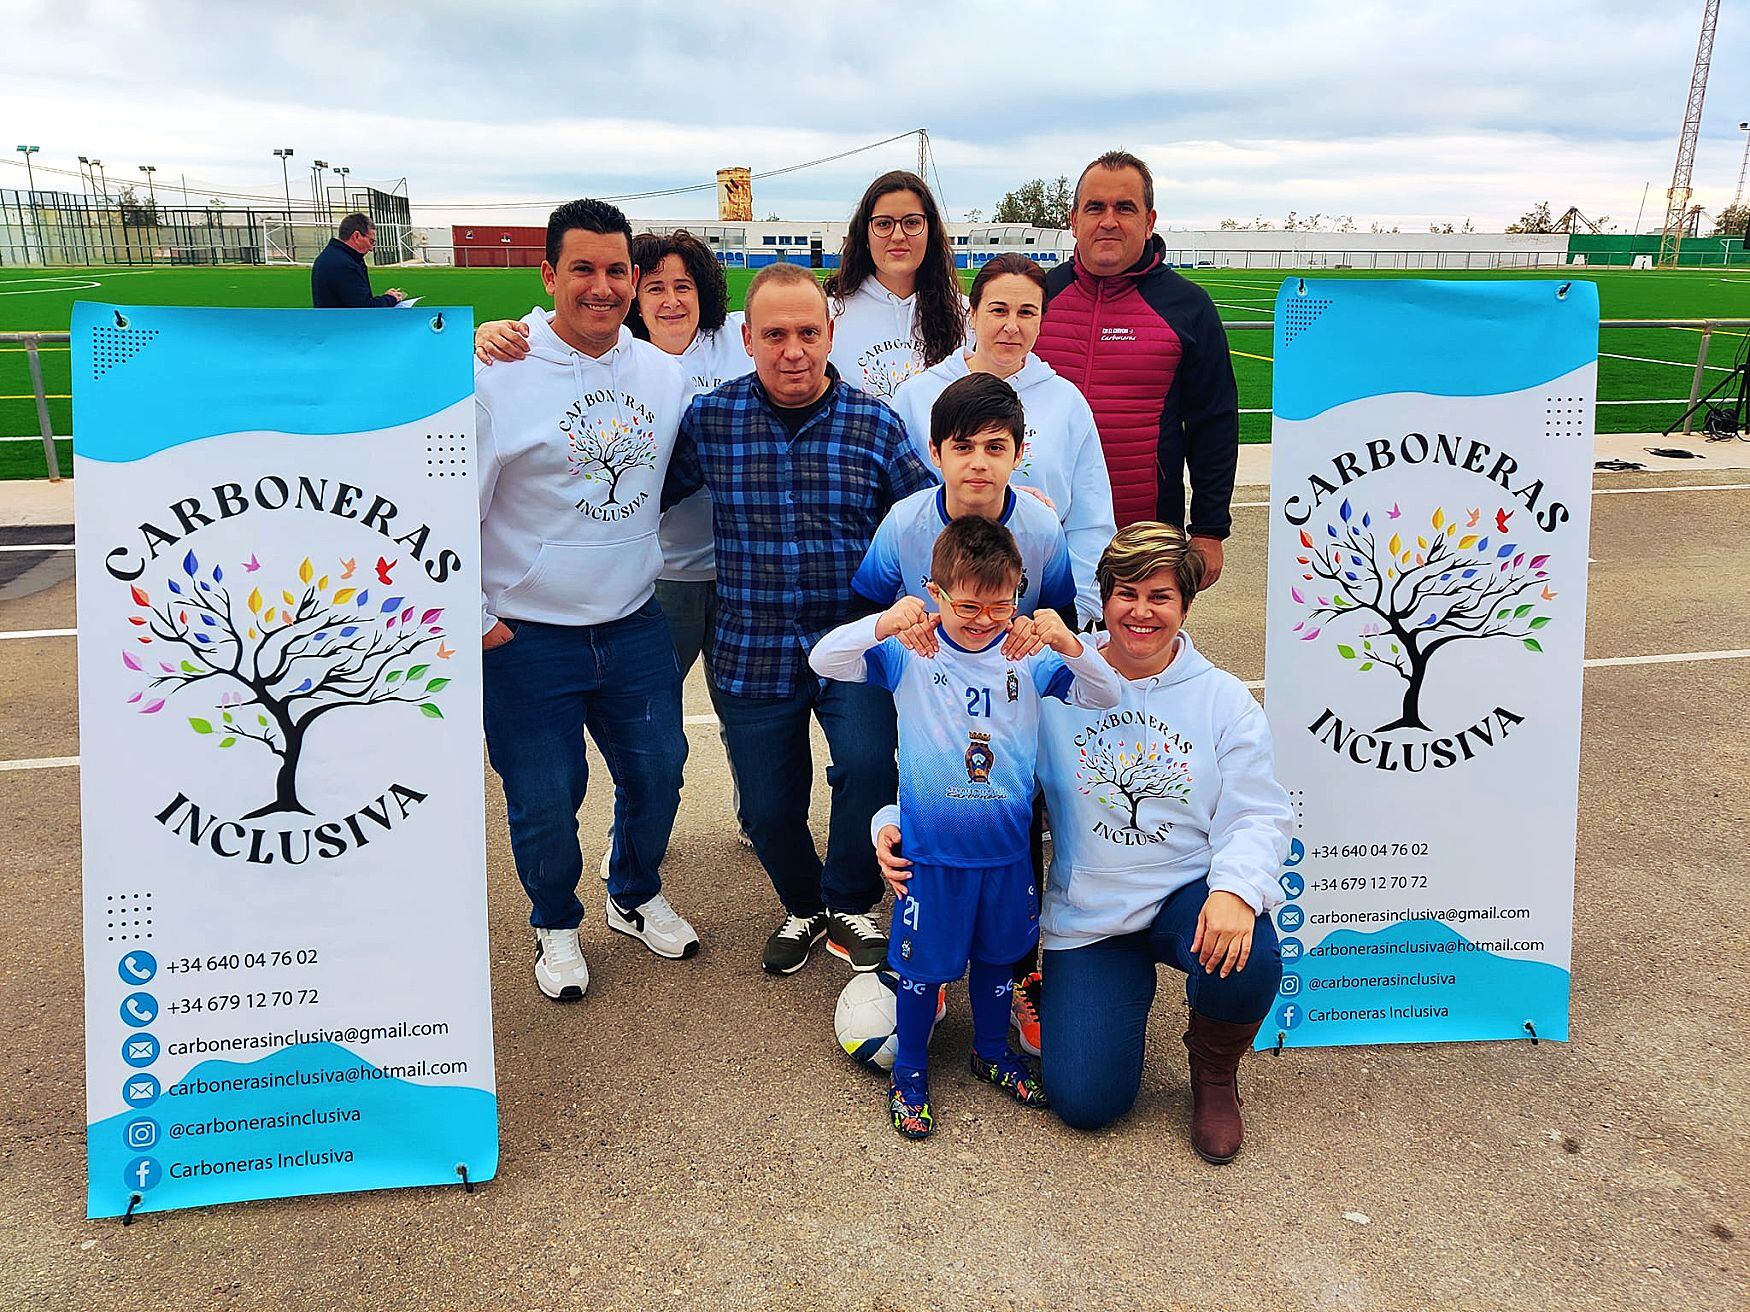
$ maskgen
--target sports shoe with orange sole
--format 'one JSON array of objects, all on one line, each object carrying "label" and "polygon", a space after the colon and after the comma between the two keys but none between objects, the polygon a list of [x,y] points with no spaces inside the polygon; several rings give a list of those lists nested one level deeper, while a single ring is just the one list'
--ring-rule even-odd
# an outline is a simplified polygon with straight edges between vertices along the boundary
[{"label": "sports shoe with orange sole", "polygon": [[1040,971],[1034,971],[1014,987],[1012,994],[1011,1027],[1017,1032],[1019,1044],[1028,1054],[1037,1057],[1041,1052],[1038,1001],[1042,978]]}]

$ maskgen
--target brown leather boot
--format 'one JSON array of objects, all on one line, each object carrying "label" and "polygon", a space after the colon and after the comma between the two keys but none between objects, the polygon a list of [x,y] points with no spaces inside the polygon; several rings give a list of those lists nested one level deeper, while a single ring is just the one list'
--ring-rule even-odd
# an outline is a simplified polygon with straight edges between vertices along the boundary
[{"label": "brown leather boot", "polygon": [[1196,1153],[1211,1164],[1226,1164],[1240,1151],[1243,1137],[1242,1102],[1237,1089],[1237,1068],[1242,1055],[1249,1050],[1262,1022],[1237,1024],[1216,1020],[1192,1011],[1184,1041],[1189,1054],[1192,1113],[1191,1136]]}]

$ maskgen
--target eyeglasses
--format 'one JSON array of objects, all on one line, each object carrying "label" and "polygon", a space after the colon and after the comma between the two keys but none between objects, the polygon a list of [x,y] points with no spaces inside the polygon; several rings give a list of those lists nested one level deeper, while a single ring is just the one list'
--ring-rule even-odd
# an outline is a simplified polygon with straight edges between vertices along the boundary
[{"label": "eyeglasses", "polygon": [[974,621],[986,616],[995,623],[1003,623],[1013,618],[1019,608],[1015,601],[982,604],[974,601],[956,601],[944,586],[935,583],[936,589],[949,604],[949,608],[957,618],[967,621]]},{"label": "eyeglasses", "polygon": [[914,236],[923,233],[927,225],[927,217],[920,213],[912,213],[898,219],[884,215],[875,217],[870,220],[869,227],[876,236],[885,238],[892,234],[897,225],[905,235]]}]

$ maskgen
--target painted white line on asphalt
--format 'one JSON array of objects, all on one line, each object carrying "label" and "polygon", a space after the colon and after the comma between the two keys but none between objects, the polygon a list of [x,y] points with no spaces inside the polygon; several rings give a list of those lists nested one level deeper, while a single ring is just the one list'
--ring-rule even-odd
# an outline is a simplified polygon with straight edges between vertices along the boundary
[{"label": "painted white line on asphalt", "polygon": [[65,629],[56,629],[0,632],[0,640],[46,638],[71,637],[76,636],[76,629],[69,628]]},{"label": "painted white line on asphalt", "polygon": [[0,551],[21,552],[42,552],[69,551],[74,549],[72,544],[0,544]]},{"label": "painted white line on asphalt", "polygon": [[[1721,651],[1655,654],[1647,655],[1588,659],[1583,663],[1586,668],[1697,662],[1750,658],[1750,649]],[[0,772],[71,767],[77,767],[81,758],[74,756],[7,761],[0,761]],[[684,715],[683,720],[686,725],[716,725],[720,722],[714,714]],[[1264,680],[1244,681],[1244,687],[1253,692],[1265,688]]]}]

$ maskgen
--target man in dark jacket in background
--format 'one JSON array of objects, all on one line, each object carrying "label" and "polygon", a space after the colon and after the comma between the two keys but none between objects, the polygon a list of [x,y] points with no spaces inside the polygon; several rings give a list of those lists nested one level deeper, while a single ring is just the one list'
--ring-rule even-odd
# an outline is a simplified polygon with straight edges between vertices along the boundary
[{"label": "man in dark jacket in background", "polygon": [[[1165,244],[1155,233],[1154,184],[1146,164],[1134,155],[1112,150],[1088,165],[1078,181],[1071,224],[1076,243],[1072,262],[1047,274],[1047,309],[1035,352],[1083,392],[1094,414],[1108,465],[1118,527],[1153,518],[1184,528],[1206,561],[1206,588],[1221,574],[1237,459],[1238,431],[1237,391],[1225,334],[1209,294],[1165,264]],[[1190,514],[1186,516],[1184,485],[1187,466],[1191,488]]]},{"label": "man in dark jacket in background", "polygon": [[369,218],[360,212],[346,215],[340,224],[339,237],[331,240],[313,263],[311,271],[312,300],[314,308],[358,308],[396,305],[405,298],[405,293],[396,287],[373,297],[364,258],[375,248],[375,229]]}]

